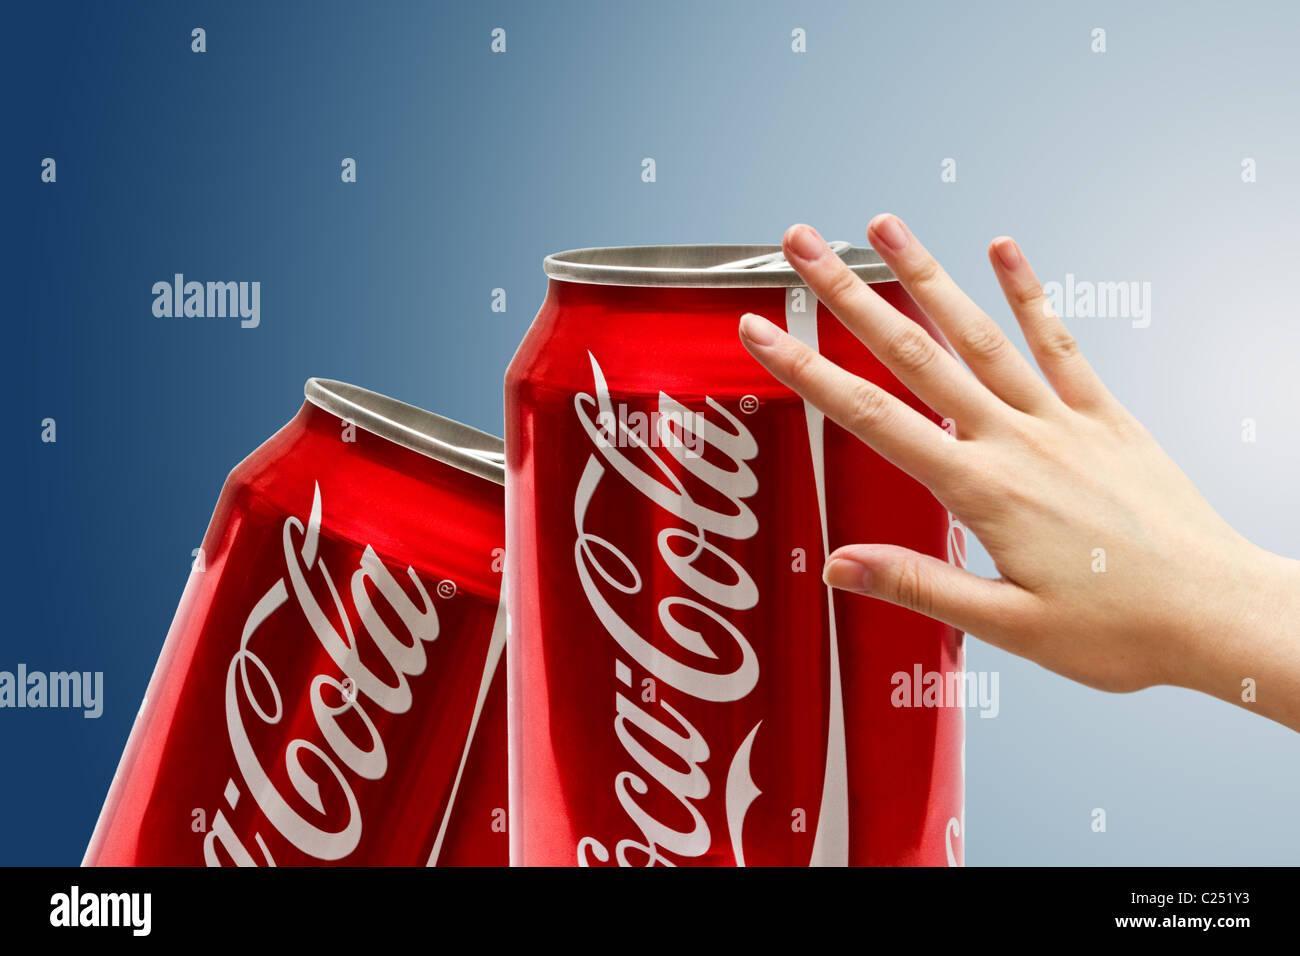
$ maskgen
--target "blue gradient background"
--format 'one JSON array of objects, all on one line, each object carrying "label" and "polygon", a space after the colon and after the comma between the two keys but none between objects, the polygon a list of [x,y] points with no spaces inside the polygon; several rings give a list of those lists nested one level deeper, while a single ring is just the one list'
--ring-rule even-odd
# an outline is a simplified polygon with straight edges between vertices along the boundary
[{"label": "blue gradient background", "polygon": [[[1300,13],[1290,4],[974,4],[678,3],[637,4],[46,3],[7,10],[2,66],[7,94],[1,162],[6,249],[3,499],[8,507],[0,668],[104,670],[107,706],[99,721],[60,711],[0,711],[0,863],[78,863],[226,472],[292,415],[311,374],[357,382],[499,434],[502,373],[545,291],[540,261],[546,252],[582,245],[776,240],[793,220],[860,242],[872,213],[899,211],[970,293],[1014,332],[984,257],[989,238],[1007,232],[1020,239],[1043,278],[1151,281],[1154,319],[1146,330],[1119,319],[1076,319],[1072,326],[1093,364],[1230,521],[1257,543],[1296,557],[1296,255],[1300,245],[1300,74],[1295,55]],[[1001,672],[1001,715],[968,721],[969,863],[1295,863],[1300,856],[1300,736],[1227,705],[1170,688],[1114,697],[1081,687],[973,641],[968,666]],[[233,320],[155,319],[151,286],[179,271],[196,280],[260,280],[262,326],[244,331]],[[358,183],[340,183],[341,158],[358,160]],[[490,53],[490,30],[508,30],[508,53]],[[1108,53],[1090,53],[1090,30],[1108,30]],[[192,27],[207,29],[208,53],[190,53]],[[1241,158],[1258,160],[1259,182],[1241,183]],[[40,421],[57,419],[58,444],[40,442]],[[958,183],[939,181],[943,158],[957,158]],[[40,182],[40,161],[57,159],[58,183]],[[807,30],[808,53],[790,52],[792,28]],[[1091,832],[1091,808],[1107,809],[1108,832]],[[658,182],[640,182],[644,156],[657,159]],[[1258,421],[1257,443],[1239,440],[1243,417]],[[490,311],[492,288],[507,289],[507,312]],[[975,548],[971,566],[987,574],[992,564]]]}]

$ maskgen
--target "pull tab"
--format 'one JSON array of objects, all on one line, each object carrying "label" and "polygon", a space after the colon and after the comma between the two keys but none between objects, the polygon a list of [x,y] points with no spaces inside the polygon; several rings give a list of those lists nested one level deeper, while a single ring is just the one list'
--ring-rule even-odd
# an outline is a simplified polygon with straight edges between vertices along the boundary
[{"label": "pull tab", "polygon": [[[783,251],[778,251],[754,257],[726,262],[709,267],[702,271],[775,271],[792,268],[784,256]],[[828,244],[832,252],[838,255],[850,247],[850,241],[836,240]]]}]

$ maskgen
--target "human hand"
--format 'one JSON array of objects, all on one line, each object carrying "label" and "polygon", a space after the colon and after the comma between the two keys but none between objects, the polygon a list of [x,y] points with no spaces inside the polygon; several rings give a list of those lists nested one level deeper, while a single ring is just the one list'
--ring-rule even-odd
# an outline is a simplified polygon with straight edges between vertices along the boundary
[{"label": "human hand", "polygon": [[810,226],[794,226],[784,236],[784,254],[819,299],[922,401],[957,425],[957,440],[888,392],[842,370],[759,316],[745,315],[740,326],[742,342],[768,371],[924,485],[984,544],[1001,577],[991,581],[932,557],[880,542],[844,546],[830,556],[824,574],[827,584],[891,602],[933,617],[1072,679],[1109,691],[1132,691],[1158,683],[1192,687],[1240,704],[1244,678],[1268,683],[1256,709],[1300,730],[1300,615],[1300,565],[1252,545],[1224,521],[1136,419],[1111,395],[1083,357],[1014,241],[1003,236],[989,246],[991,264],[1043,375],[1039,376],[993,321],[961,291],[897,217],[882,214],[868,226],[869,241],[970,369],[856,277]]}]

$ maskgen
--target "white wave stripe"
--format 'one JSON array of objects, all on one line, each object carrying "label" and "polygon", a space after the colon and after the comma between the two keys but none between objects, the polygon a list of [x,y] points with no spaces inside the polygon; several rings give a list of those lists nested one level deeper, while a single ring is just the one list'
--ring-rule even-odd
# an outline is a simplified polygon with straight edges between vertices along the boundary
[{"label": "white wave stripe", "polygon": [[[826,764],[822,798],[810,861],[813,866],[848,866],[848,803],[847,758],[838,642],[833,591],[826,587],[829,627],[829,713]],[[805,413],[822,531],[823,559],[829,556],[827,509],[825,486],[824,414],[809,402],[805,402]],[[818,302],[808,288],[792,287],[787,290],[785,313],[787,332],[814,351],[819,351],[816,319]]]},{"label": "white wave stripe", "polygon": [[441,823],[437,837],[426,866],[435,866],[440,854],[459,788],[487,695],[505,646],[506,634],[506,591],[503,583],[491,638],[473,714],[459,766]]},{"label": "white wave stripe", "polygon": [[[964,708],[959,710],[961,742],[960,785],[961,790],[959,816],[949,818],[945,832],[945,846],[947,862],[950,867],[964,866],[965,824],[966,742],[965,726],[966,717]],[[967,561],[968,538],[965,526],[949,511],[948,516],[947,549],[948,563],[965,569]],[[960,857],[952,844],[954,836],[962,841]],[[946,419],[943,426],[955,437],[955,427],[951,427]],[[964,672],[964,646],[959,663],[959,671]]]},{"label": "white wave stripe", "polygon": [[[965,717],[964,709],[959,709],[962,739],[961,748],[961,791],[959,816],[949,818],[945,833],[945,847],[948,867],[964,866],[965,860],[964,850],[965,836],[965,780],[966,776]],[[961,839],[960,853],[954,847],[953,838]]]},{"label": "white wave stripe", "polygon": [[743,825],[749,808],[761,792],[752,778],[750,766],[752,748],[761,720],[752,729],[735,753],[728,772],[725,787],[726,816],[731,845],[737,866],[745,866],[743,842]]}]

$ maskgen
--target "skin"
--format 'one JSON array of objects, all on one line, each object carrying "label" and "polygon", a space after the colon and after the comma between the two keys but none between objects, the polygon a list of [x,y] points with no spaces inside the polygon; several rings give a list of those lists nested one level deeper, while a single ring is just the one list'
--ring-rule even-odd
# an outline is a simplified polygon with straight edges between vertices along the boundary
[{"label": "skin", "polygon": [[[1246,540],[1220,517],[1138,421],[1105,388],[1044,296],[1034,272],[1012,238],[993,240],[988,257],[1042,376],[984,312],[965,295],[896,216],[880,215],[868,227],[868,240],[958,353],[961,362],[857,278],[810,226],[793,225],[784,236],[784,255],[820,300],[921,400],[957,425],[957,440],[885,391],[839,368],[760,316],[748,314],[740,322],[741,341],[772,374],[929,489],[984,544],[1000,576],[989,580],[930,556],[882,542],[840,547],[823,570],[826,584],[908,607],[1094,688],[1121,693],[1163,684],[1200,690],[1300,730],[1300,563],[1265,551]],[[1246,679],[1254,681],[1254,701],[1243,699]],[[1105,571],[1099,572],[1095,549],[1105,549]]]}]

